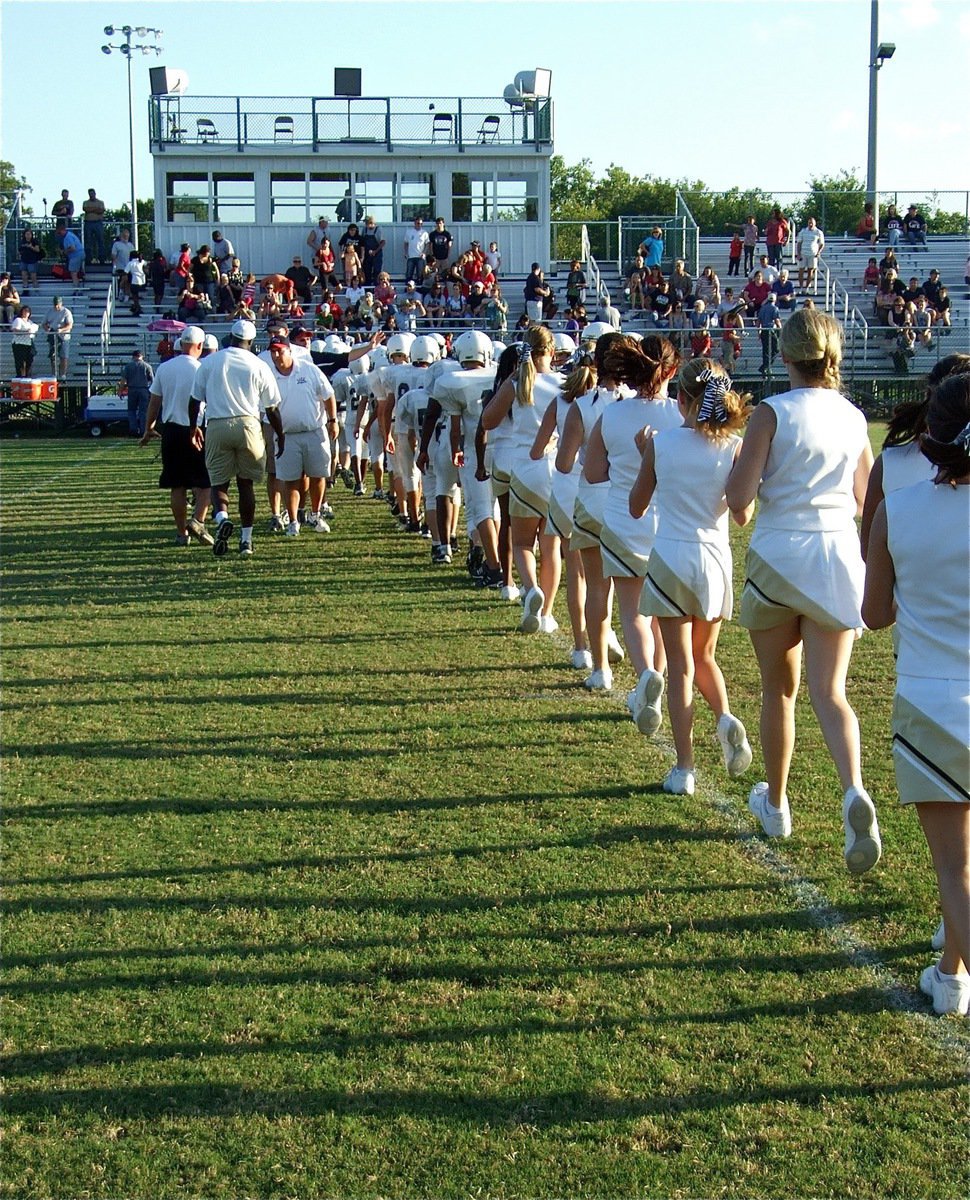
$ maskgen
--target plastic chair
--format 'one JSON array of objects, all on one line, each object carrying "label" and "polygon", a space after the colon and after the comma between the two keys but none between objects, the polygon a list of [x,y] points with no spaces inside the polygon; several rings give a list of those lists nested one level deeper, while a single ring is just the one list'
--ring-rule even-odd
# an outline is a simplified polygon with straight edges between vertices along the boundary
[{"label": "plastic chair", "polygon": [[432,138],[432,143],[438,142],[440,134],[442,140],[448,142],[452,141],[453,127],[453,118],[452,114],[446,113],[436,113],[433,119]]},{"label": "plastic chair", "polygon": [[490,144],[495,142],[498,132],[500,124],[500,118],[496,115],[489,115],[484,118],[481,126],[478,132],[478,144]]},{"label": "plastic chair", "polygon": [[294,117],[286,115],[280,115],[275,118],[274,127],[274,141],[287,141],[292,142],[294,139]]},{"label": "plastic chair", "polygon": [[197,125],[197,140],[201,143],[206,143],[218,141],[218,132],[214,121],[208,118],[198,118],[196,123]]}]

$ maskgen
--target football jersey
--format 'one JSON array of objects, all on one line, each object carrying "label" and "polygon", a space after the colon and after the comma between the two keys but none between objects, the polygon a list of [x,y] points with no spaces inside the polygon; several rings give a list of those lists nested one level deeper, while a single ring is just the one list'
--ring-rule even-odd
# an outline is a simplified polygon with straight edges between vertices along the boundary
[{"label": "football jersey", "polygon": [[395,421],[398,431],[406,435],[412,434],[419,440],[430,400],[427,390],[422,387],[411,387],[402,395],[397,403],[395,414]]},{"label": "football jersey", "polygon": [[357,377],[347,368],[343,368],[335,373],[331,381],[336,398],[338,414],[345,413],[347,422],[352,425],[357,413],[359,398],[357,387]]},{"label": "football jersey", "polygon": [[473,445],[483,406],[492,395],[496,370],[493,366],[454,372],[438,379],[435,384],[435,396],[447,416],[460,416],[466,445],[470,449]]}]

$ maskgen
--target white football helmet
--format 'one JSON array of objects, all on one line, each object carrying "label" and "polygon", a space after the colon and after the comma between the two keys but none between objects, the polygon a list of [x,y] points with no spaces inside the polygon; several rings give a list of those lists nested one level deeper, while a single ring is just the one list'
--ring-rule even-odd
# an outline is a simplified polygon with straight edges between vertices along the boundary
[{"label": "white football helmet", "polygon": [[585,326],[581,333],[581,340],[583,344],[591,342],[595,343],[600,337],[608,333],[616,332],[612,326],[605,322],[595,321]]},{"label": "white football helmet", "polygon": [[572,337],[564,332],[558,331],[553,333],[553,338],[556,354],[572,354],[576,349],[576,344]]},{"label": "white football helmet", "polygon": [[369,355],[365,355],[357,359],[352,360],[349,365],[349,369],[353,375],[358,376],[365,374],[369,371],[371,365]]},{"label": "white football helmet", "polygon": [[324,341],[316,337],[315,339],[311,340],[309,348],[312,353],[321,353],[325,352],[325,345]]},{"label": "white football helmet", "polygon": [[323,348],[325,352],[336,354],[347,353],[352,348],[342,339],[334,334],[330,334],[324,339]]},{"label": "white football helmet", "polygon": [[406,359],[409,355],[411,347],[415,339],[414,335],[406,332],[394,333],[385,343],[387,356],[390,358],[397,354],[403,355]]},{"label": "white football helmet", "polygon": [[497,361],[508,346],[503,342],[498,340],[492,340],[492,353],[493,361]]},{"label": "white football helmet", "polygon": [[455,340],[453,349],[456,358],[461,365],[469,362],[479,362],[485,367],[491,362],[492,354],[491,341],[485,334],[477,330],[469,330],[462,334]]},{"label": "white football helmet", "polygon": [[440,351],[445,351],[448,345],[447,340],[444,335],[438,332],[431,334],[431,335],[437,343]]},{"label": "white football helmet", "polygon": [[374,370],[388,364],[388,355],[385,346],[379,345],[368,353],[368,357],[370,364],[370,370]]},{"label": "white football helmet", "polygon": [[414,364],[430,364],[440,359],[440,352],[437,341],[431,336],[423,335],[415,338],[410,349],[410,361]]}]

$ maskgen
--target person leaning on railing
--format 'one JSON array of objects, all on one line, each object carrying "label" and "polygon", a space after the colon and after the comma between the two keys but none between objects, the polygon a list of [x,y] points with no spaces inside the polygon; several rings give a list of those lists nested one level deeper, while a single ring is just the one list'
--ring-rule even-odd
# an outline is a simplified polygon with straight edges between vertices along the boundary
[{"label": "person leaning on railing", "polygon": [[31,320],[31,311],[28,305],[22,305],[11,323],[11,340],[15,374],[19,377],[30,377],[36,351],[34,343],[34,339],[39,329],[39,325]]}]

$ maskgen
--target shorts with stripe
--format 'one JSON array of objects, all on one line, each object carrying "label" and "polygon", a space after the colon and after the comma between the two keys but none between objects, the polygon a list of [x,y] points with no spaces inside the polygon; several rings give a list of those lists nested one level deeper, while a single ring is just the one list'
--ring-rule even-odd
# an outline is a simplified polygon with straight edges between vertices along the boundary
[{"label": "shorts with stripe", "polygon": [[970,803],[970,685],[969,681],[899,675],[892,718],[894,764],[900,800],[904,804],[937,802]]}]

